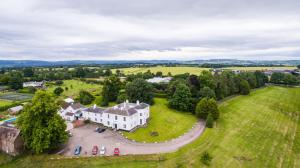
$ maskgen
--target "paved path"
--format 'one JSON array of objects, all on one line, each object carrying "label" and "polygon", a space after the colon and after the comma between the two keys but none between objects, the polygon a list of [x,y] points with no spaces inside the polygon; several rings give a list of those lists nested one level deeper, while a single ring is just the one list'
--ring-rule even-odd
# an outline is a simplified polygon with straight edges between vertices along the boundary
[{"label": "paved path", "polygon": [[73,135],[70,139],[66,149],[65,155],[69,156],[73,155],[73,151],[76,145],[81,145],[83,150],[81,155],[91,155],[91,151],[93,146],[95,145],[99,146],[104,145],[107,149],[107,156],[113,155],[113,149],[116,147],[120,147],[121,155],[130,154],[151,154],[172,152],[177,150],[181,147],[191,142],[200,136],[203,132],[205,128],[205,123],[202,121],[198,121],[193,127],[193,128],[183,135],[177,138],[167,142],[155,143],[145,143],[135,142],[127,139],[122,136],[117,132],[112,131],[108,130],[100,134],[92,131],[97,127],[94,125],[86,125],[82,127],[73,129],[72,131]]}]

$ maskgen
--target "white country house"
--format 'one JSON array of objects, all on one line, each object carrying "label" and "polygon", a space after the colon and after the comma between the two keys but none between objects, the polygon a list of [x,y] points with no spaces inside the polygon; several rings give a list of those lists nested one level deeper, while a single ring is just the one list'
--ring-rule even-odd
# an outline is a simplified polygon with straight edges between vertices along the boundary
[{"label": "white country house", "polygon": [[61,107],[61,111],[59,112],[64,119],[71,121],[81,118],[86,120],[90,120],[92,122],[98,123],[111,128],[118,130],[124,130],[129,131],[140,126],[146,125],[150,115],[150,106],[145,103],[139,103],[139,100],[135,103],[129,103],[127,100],[126,102],[107,108],[98,107],[95,105],[91,107],[87,108],[82,108],[78,106],[77,111],[70,112],[73,108],[73,104],[71,104],[66,108]]},{"label": "white country house", "polygon": [[79,103],[64,103],[60,108],[58,112],[60,116],[64,119],[68,121],[73,121],[81,117],[82,117],[82,113],[81,110],[82,110],[86,107],[84,106]]}]

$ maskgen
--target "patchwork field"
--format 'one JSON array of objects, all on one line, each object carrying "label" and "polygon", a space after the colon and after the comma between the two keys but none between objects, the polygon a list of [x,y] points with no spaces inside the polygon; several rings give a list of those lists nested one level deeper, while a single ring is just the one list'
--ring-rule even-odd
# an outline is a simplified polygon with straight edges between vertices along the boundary
[{"label": "patchwork field", "polygon": [[283,67],[231,67],[223,68],[221,69],[237,70],[248,71],[263,70],[292,70],[297,69],[297,67],[287,66]]},{"label": "patchwork field", "polygon": [[[188,131],[196,123],[197,119],[195,116],[189,113],[181,112],[171,109],[167,107],[167,100],[160,98],[156,98],[155,103],[150,109],[150,120],[148,126],[145,128],[140,128],[133,132],[132,133],[128,132],[123,132],[129,139],[133,139],[140,142],[159,142],[173,139],[178,137]],[[157,133],[157,135],[152,135]]]},{"label": "patchwork field", "polygon": [[[165,167],[169,168],[180,167],[205,167],[200,160],[201,154],[205,151],[209,152],[213,158],[210,167],[288,167],[300,167],[300,123],[299,119],[300,111],[300,88],[267,87],[251,93],[249,96],[238,96],[220,104],[221,117],[214,129],[206,129],[203,135],[195,141],[174,153],[167,154],[140,156],[106,157],[71,159],[49,159],[52,157],[59,157],[54,155],[47,156],[43,155],[37,156],[25,156],[17,158],[11,162],[6,157],[2,167],[16,167],[20,168],[37,167],[54,168],[71,166],[80,168],[107,167],[120,167],[124,168],[139,167]],[[168,127],[163,124],[162,127]]]},{"label": "patchwork field", "polygon": [[[95,94],[98,93],[100,94],[101,92],[102,86],[97,84],[90,84],[77,80],[65,80],[63,81],[64,83],[59,87],[61,87],[65,90],[64,91],[62,94],[62,96],[67,97],[75,97],[79,94],[80,90],[85,90]],[[50,93],[53,93],[54,89],[59,86],[54,85],[47,87],[47,91]],[[69,89],[67,90],[66,91],[66,86]]]},{"label": "patchwork field", "polygon": [[[170,72],[173,75],[188,73],[193,74],[199,75],[203,70],[209,70],[209,68],[190,67],[170,67],[158,66],[156,67],[143,67],[139,68],[139,67],[130,68],[126,68],[118,69],[122,72],[127,75],[127,74],[131,74],[142,73],[146,72],[149,70],[153,73],[160,71],[164,74],[162,75],[166,75]],[[115,73],[116,71],[116,69],[113,69],[112,72]]]}]

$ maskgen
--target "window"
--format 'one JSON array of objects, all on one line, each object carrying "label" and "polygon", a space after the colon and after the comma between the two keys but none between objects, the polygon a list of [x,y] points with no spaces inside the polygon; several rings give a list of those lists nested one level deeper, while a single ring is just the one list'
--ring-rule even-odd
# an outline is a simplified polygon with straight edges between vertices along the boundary
[{"label": "window", "polygon": [[110,122],[108,120],[107,124],[110,125]]},{"label": "window", "polygon": [[97,121],[97,118],[95,118],[95,121]]},{"label": "window", "polygon": [[109,115],[108,113],[108,117],[109,119]]},{"label": "window", "polygon": [[96,117],[96,112],[95,115]]},{"label": "window", "polygon": [[102,122],[102,119],[100,119],[100,122]]},{"label": "window", "polygon": [[124,123],[123,128],[126,129],[126,124],[125,125]]},{"label": "window", "polygon": [[118,116],[115,116],[115,120],[119,119],[118,118]]},{"label": "window", "polygon": [[142,119],[140,119],[140,125],[142,125]]},{"label": "window", "polygon": [[126,121],[126,117],[123,117],[123,121]]},{"label": "window", "polygon": [[142,116],[142,113],[140,113],[140,116]]}]

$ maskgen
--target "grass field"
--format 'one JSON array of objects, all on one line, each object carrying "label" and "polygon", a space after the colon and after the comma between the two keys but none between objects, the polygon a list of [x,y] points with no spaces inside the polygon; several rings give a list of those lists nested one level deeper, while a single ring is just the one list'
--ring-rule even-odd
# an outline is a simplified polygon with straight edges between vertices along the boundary
[{"label": "grass field", "polygon": [[161,168],[188,167],[205,167],[200,161],[200,156],[204,151],[208,151],[213,158],[210,167],[228,167],[232,168],[239,167],[300,167],[300,123],[299,119],[300,111],[300,88],[267,87],[263,89],[257,90],[249,96],[239,96],[223,102],[220,106],[221,117],[214,129],[205,129],[201,137],[176,152],[168,154],[141,156],[106,157],[51,160],[50,157],[57,157],[52,155],[48,156],[43,155],[39,156],[29,156],[21,157],[9,162],[10,159],[4,158],[9,163],[2,166],[4,167],[16,167],[20,168],[39,167],[50,168],[66,167],[91,168],[103,166],[108,168],[119,167],[125,168],[138,167],[157,167]]},{"label": "grass field", "polygon": [[11,102],[13,101],[5,100],[0,99],[0,107],[3,106],[9,105],[13,103]]},{"label": "grass field", "polygon": [[223,68],[221,69],[236,70],[248,71],[263,70],[292,70],[297,69],[297,67],[287,66],[285,67],[231,67]]},{"label": "grass field", "polygon": [[[62,94],[63,97],[72,97],[74,98],[79,94],[80,90],[84,90],[88,91],[92,93],[96,93],[100,94],[101,92],[102,86],[97,84],[90,84],[77,80],[66,80],[62,81],[65,82],[59,87],[62,87],[64,90],[64,92]],[[53,93],[53,91],[57,86],[55,85],[53,85],[49,87],[48,86],[47,90],[49,93]],[[68,90],[65,90],[65,88],[68,87]]]},{"label": "grass field", "polygon": [[[124,135],[131,139],[142,142],[159,142],[173,139],[178,137],[183,134],[187,131],[192,128],[192,126],[196,123],[197,119],[195,116],[189,113],[181,112],[171,109],[167,108],[167,100],[160,98],[156,98],[155,103],[150,109],[150,120],[146,128],[140,128],[133,132],[132,133],[128,132],[124,132]],[[158,136],[151,136],[151,132],[158,132]]]},{"label": "grass field", "polygon": [[[149,70],[153,73],[155,73],[159,71],[163,72],[163,75],[167,75],[169,71],[173,75],[188,73],[198,75],[204,70],[209,70],[210,68],[190,67],[171,67],[157,66],[155,67],[140,67],[142,68],[136,67],[130,68],[126,68],[118,69],[122,72],[127,75],[130,74],[134,74],[142,72],[143,73],[148,71]],[[223,68],[221,69],[236,70],[248,71],[263,70],[292,70],[297,68],[295,67],[290,67],[292,66],[288,67],[231,67]],[[115,73],[117,69],[113,69],[112,72]]]},{"label": "grass field", "polygon": [[0,99],[10,101],[24,101],[32,99],[33,95],[33,94],[17,93],[13,92],[10,92],[6,93],[0,94]]},{"label": "grass field", "polygon": [[[142,68],[136,67],[130,68],[126,68],[118,69],[122,72],[127,75],[128,74],[134,74],[142,72],[143,73],[148,71],[149,70],[153,73],[160,71],[164,74],[162,75],[167,75],[169,71],[173,75],[188,73],[198,75],[204,70],[209,70],[209,68],[191,67],[171,67],[157,66],[155,67],[140,67]],[[113,69],[112,72],[115,73],[116,69]]]}]

